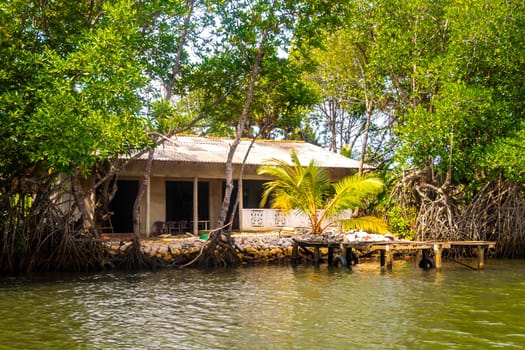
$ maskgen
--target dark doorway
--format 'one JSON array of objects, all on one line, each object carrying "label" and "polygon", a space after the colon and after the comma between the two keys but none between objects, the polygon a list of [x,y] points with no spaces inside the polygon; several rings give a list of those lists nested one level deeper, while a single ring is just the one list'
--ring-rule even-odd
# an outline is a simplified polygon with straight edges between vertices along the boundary
[{"label": "dark doorway", "polygon": [[[260,208],[260,204],[264,190],[264,185],[265,181],[257,180],[243,180],[243,208],[247,209],[251,209]],[[270,199],[265,203],[265,208],[270,208]]]},{"label": "dark doorway", "polygon": [[138,194],[139,182],[136,180],[118,180],[117,185],[118,189],[114,198],[109,205],[109,210],[114,213],[111,218],[114,232],[119,233],[133,233],[133,206]]},{"label": "dark doorway", "polygon": [[[189,221],[193,220],[193,182],[171,181],[166,181],[166,221],[188,220]],[[209,220],[209,184],[206,182],[198,182],[198,215],[200,220]]]}]

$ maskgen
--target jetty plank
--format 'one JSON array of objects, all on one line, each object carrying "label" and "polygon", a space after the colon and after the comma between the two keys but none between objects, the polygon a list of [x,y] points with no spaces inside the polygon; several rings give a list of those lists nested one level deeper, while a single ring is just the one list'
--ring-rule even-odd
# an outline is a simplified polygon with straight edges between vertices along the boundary
[{"label": "jetty plank", "polygon": [[424,257],[428,257],[428,251],[433,251],[435,259],[433,264],[437,271],[440,271],[442,267],[442,253],[443,249],[449,249],[455,246],[465,246],[476,247],[478,260],[477,268],[480,270],[484,268],[484,252],[486,248],[495,248],[496,242],[486,241],[366,241],[344,242],[332,240],[298,239],[294,239],[292,258],[296,260],[299,246],[303,249],[313,248],[313,261],[316,266],[320,263],[320,248],[328,248],[328,264],[332,265],[334,258],[333,253],[335,249],[340,249],[343,255],[351,266],[352,262],[357,263],[357,259],[353,259],[353,249],[369,251],[380,251],[380,266],[388,270],[392,270],[394,251],[406,251],[413,250],[422,251]]}]

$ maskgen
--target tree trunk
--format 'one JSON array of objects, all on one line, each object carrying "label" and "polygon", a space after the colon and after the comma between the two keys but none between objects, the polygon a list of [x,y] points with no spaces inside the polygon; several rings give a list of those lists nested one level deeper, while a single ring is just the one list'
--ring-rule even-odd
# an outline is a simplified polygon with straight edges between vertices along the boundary
[{"label": "tree trunk", "polygon": [[94,217],[95,207],[93,198],[91,190],[85,191],[85,184],[82,180],[82,175],[76,172],[71,178],[72,193],[80,214],[82,223],[82,229],[84,233],[91,234],[96,237],[98,235],[95,229],[94,224]]},{"label": "tree trunk", "polygon": [[[258,48],[252,68],[250,76],[250,80],[240,120],[237,125],[236,136],[230,147],[225,167],[226,187],[220,214],[218,219],[217,226],[219,228],[211,232],[205,246],[200,255],[193,263],[202,266],[235,266],[239,264],[239,258],[231,236],[231,228],[232,222],[226,223],[227,214],[230,206],[231,196],[234,187],[233,180],[233,158],[241,139],[248,115],[251,102],[253,98],[256,83],[263,54],[264,42],[268,34],[268,30],[264,30]],[[228,226],[228,230],[223,229]]]},{"label": "tree trunk", "polygon": [[239,122],[238,121],[236,136],[230,147],[225,167],[226,187],[220,214],[218,220],[217,226],[220,227],[224,226],[229,208],[231,197],[234,185],[233,184],[233,158],[241,139],[248,114],[251,102],[253,98],[255,86],[263,53],[264,43],[269,31],[265,30],[259,44],[257,53],[251,70],[250,81],[245,101]]},{"label": "tree trunk", "polygon": [[[165,95],[164,97],[166,101],[170,101],[173,95],[173,91],[176,79],[179,77],[183,50],[186,40],[194,7],[194,0],[187,0],[188,11],[184,19],[184,24],[180,39],[178,44],[177,55],[176,55],[172,70],[167,83],[165,86]],[[133,208],[133,232],[135,237],[138,237],[140,233],[140,203],[147,188],[149,181],[155,148],[151,148],[148,152],[148,158],[143,180],[140,186],[139,191],[135,200]],[[158,138],[157,139],[153,136],[155,145],[159,145],[171,136],[173,135],[174,131],[168,135],[168,137]]]},{"label": "tree trunk", "polygon": [[[243,180],[243,177],[245,166],[246,161],[250,151],[252,147],[256,140],[261,134],[263,132],[264,126],[260,129],[260,130],[258,134],[254,136],[247,151],[245,155],[240,169],[238,183],[241,184]],[[241,200],[242,192],[238,190],[236,199],[232,210],[231,217],[230,217],[228,222],[233,223],[237,209]],[[232,228],[230,224],[228,231],[229,232],[231,232]]]},{"label": "tree trunk", "polygon": [[165,87],[165,100],[170,101],[173,95],[173,90],[175,83],[176,79],[179,77],[181,64],[180,64],[184,47],[188,33],[191,17],[193,13],[194,5],[194,0],[187,0],[188,11],[184,19],[184,23],[183,28],[178,46],[177,53],[172,71],[170,76],[168,82]]},{"label": "tree trunk", "polygon": [[335,154],[337,151],[337,130],[338,108],[338,103],[334,100],[336,99],[331,99],[329,102],[329,108],[330,112],[329,113],[330,115],[327,119],[328,123],[327,124],[329,128],[330,132],[330,151],[334,152]]},{"label": "tree trunk", "polygon": [[359,175],[363,175],[364,164],[366,156],[366,154],[368,139],[369,132],[371,121],[373,106],[373,102],[371,102],[367,97],[366,102],[366,118],[363,136],[363,140],[362,144],[361,153],[359,164]]},{"label": "tree trunk", "polygon": [[155,148],[151,148],[148,153],[148,157],[146,167],[142,181],[136,198],[133,207],[133,232],[135,237],[139,237],[140,231],[140,203],[149,184],[149,180],[151,172],[152,165]]}]

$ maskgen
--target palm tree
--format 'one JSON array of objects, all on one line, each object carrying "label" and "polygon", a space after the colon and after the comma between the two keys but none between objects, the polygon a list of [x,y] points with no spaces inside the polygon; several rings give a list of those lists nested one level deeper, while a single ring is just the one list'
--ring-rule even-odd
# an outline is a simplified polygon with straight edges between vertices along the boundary
[{"label": "palm tree", "polygon": [[[326,224],[327,219],[333,219],[347,209],[355,209],[363,206],[364,200],[377,195],[383,188],[383,182],[377,177],[355,175],[346,177],[337,183],[331,185],[327,170],[316,166],[312,160],[306,167],[302,166],[296,153],[293,150],[291,154],[292,166],[283,160],[273,159],[267,164],[260,166],[257,173],[261,175],[269,175],[275,179],[265,183],[261,206],[265,205],[271,195],[271,207],[289,212],[295,208],[307,216],[311,226],[312,234],[321,234],[331,223]],[[357,220],[363,222],[362,218]]]}]

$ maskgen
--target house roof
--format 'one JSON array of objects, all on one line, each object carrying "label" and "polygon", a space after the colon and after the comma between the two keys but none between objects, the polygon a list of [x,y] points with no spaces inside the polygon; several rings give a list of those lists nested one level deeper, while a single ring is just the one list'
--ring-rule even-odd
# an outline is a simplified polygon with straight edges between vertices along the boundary
[{"label": "house roof", "polygon": [[[294,149],[302,165],[307,165],[312,159],[317,166],[328,168],[338,168],[355,169],[359,168],[359,162],[327,150],[318,146],[304,142],[290,141],[258,140],[253,144],[246,161],[246,165],[258,165],[265,164],[273,158],[285,161],[291,165],[291,153]],[[177,136],[172,138],[172,142],[166,142],[155,150],[154,159],[160,161],[170,161],[200,163],[226,163],[228,153],[233,139],[191,136]],[[233,164],[241,164],[252,141],[243,139],[238,146],[233,159]],[[366,164],[364,168],[372,168]],[[143,160],[148,155],[142,155]]]}]

